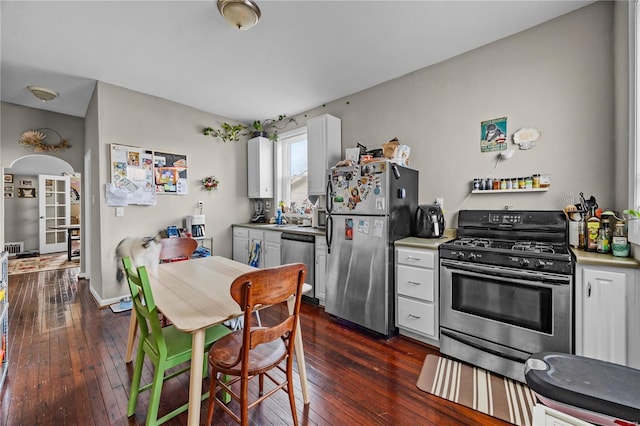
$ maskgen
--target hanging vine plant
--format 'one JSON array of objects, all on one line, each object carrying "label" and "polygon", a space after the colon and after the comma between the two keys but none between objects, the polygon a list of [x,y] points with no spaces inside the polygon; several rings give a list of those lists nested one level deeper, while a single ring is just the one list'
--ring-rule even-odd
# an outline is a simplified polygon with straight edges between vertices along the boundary
[{"label": "hanging vine plant", "polygon": [[210,176],[202,179],[201,184],[202,182],[203,189],[204,189],[208,191],[213,191],[218,189],[219,183],[220,183],[218,178],[214,176]]},{"label": "hanging vine plant", "polygon": [[258,120],[254,121],[251,126],[243,124],[232,125],[225,122],[222,123],[220,128],[215,129],[211,127],[206,127],[202,129],[203,135],[221,139],[223,142],[234,141],[239,141],[241,137],[246,136],[254,137],[261,136],[266,137],[275,142],[278,140],[278,132],[284,129],[291,123],[298,124],[294,117],[289,117],[285,115],[280,115],[275,119]]},{"label": "hanging vine plant", "polygon": [[[62,138],[58,132],[49,128],[39,128],[35,130],[26,131],[22,133],[19,142],[21,144],[34,147],[34,152],[57,152],[63,149],[72,147],[67,140]],[[51,132],[57,136],[58,141],[52,144],[48,143],[44,143],[44,141],[47,137],[47,131]]]}]

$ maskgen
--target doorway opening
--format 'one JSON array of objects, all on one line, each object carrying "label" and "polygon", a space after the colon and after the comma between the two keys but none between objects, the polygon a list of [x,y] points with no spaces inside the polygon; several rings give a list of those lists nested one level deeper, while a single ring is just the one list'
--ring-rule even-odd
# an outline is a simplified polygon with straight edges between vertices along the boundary
[{"label": "doorway opening", "polygon": [[[10,167],[4,169],[4,237],[6,244],[21,243],[23,257],[47,253],[67,251],[68,243],[71,242],[70,256],[80,254],[78,243],[79,229],[72,234],[64,226],[81,227],[81,175],[75,172],[70,164],[59,158],[47,155],[28,155],[15,160]],[[51,185],[53,179],[56,185]]]}]

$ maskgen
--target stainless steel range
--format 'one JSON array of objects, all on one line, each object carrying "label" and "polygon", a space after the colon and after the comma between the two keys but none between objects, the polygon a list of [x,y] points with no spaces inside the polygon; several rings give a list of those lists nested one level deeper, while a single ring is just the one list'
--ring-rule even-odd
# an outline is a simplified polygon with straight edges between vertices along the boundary
[{"label": "stainless steel range", "polygon": [[524,382],[524,362],[532,353],[546,351],[573,353],[573,288],[574,258],[567,245],[568,235],[565,215],[560,211],[481,211],[463,210],[458,215],[458,239],[440,245],[440,349],[442,353],[514,379]]}]

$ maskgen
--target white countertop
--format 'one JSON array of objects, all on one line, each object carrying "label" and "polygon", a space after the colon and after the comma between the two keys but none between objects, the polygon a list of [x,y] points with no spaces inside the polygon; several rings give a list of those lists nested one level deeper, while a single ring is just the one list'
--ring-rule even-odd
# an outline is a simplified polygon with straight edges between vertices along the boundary
[{"label": "white countertop", "polygon": [[319,236],[323,236],[326,234],[324,229],[309,227],[305,227],[291,224],[281,225],[262,223],[243,223],[241,224],[235,224],[231,226],[265,230],[266,231],[274,231],[292,233],[310,235]]}]

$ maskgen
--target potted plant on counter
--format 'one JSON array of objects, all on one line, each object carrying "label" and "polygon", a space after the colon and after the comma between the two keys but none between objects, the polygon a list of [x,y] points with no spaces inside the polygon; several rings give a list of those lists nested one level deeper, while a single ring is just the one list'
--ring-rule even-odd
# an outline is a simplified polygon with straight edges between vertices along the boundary
[{"label": "potted plant on counter", "polygon": [[219,138],[224,142],[231,141],[239,141],[240,137],[247,136],[255,137],[259,136],[266,137],[275,142],[278,140],[278,132],[284,129],[292,122],[297,124],[295,118],[284,115],[280,115],[274,119],[258,120],[254,121],[251,126],[243,124],[232,125],[226,122],[221,123],[221,128],[215,129],[211,127],[206,127],[202,129],[203,135]]}]

